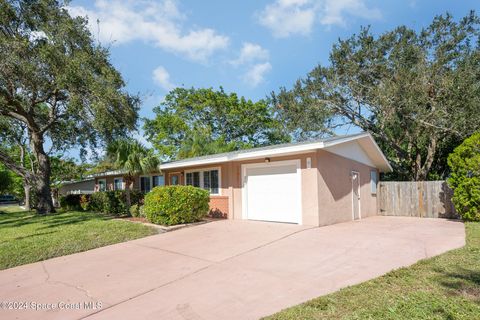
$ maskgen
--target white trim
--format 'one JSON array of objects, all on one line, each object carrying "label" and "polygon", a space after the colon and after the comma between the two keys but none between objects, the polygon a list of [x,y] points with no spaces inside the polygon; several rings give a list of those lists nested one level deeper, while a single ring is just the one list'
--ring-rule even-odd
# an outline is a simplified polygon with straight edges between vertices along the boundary
[{"label": "white trim", "polygon": [[[104,179],[97,179],[97,183],[99,187],[98,186],[98,191],[107,191],[107,187],[106,178],[102,178]],[[105,190],[101,190],[100,187],[100,183],[98,182],[102,181],[104,182]]]},{"label": "white trim", "polygon": [[210,195],[217,196],[221,195],[221,167],[206,167],[204,168],[192,169],[184,171],[184,185],[186,185],[187,181],[186,175],[189,173],[195,172],[199,172],[200,186],[203,190],[203,173],[204,171],[208,171],[217,170],[218,172],[218,192],[216,193],[210,193]]},{"label": "white trim", "polygon": [[369,138],[369,139],[372,143],[375,149],[381,156],[381,157],[386,164],[389,171],[393,171],[393,169],[385,156],[378,145],[375,140],[370,133],[364,132],[366,133],[361,134],[351,137],[345,137],[345,138],[332,141],[326,141],[324,144],[323,148],[327,148],[333,146],[343,143],[352,141],[364,138]]},{"label": "white trim", "polygon": [[358,171],[352,170],[351,173],[352,196],[352,220],[355,221],[356,221],[355,217],[354,208],[354,195],[355,197],[354,189],[354,185],[353,174],[355,174],[357,175],[358,183],[358,211],[359,216],[358,220],[360,220],[362,219],[361,210],[361,191],[360,174]]},{"label": "white trim", "polygon": [[204,165],[217,163],[226,162],[232,160],[231,157],[225,156],[220,156],[222,157],[217,157],[205,159],[195,160],[197,159],[183,160],[179,161],[179,163],[175,162],[168,163],[162,164],[160,166],[161,170],[168,169],[173,169],[191,166]]},{"label": "white trim", "polygon": [[296,145],[280,146],[262,150],[251,149],[229,154],[223,154],[216,156],[212,156],[205,159],[200,159],[196,158],[181,160],[163,164],[160,165],[160,169],[171,169],[202,165],[215,164],[232,161],[239,160],[257,159],[260,158],[295,154],[306,153],[318,149],[322,149],[339,144],[366,138],[373,144],[375,150],[381,155],[382,163],[375,163],[376,168],[393,170],[388,161],[369,132],[347,137],[335,139],[331,141],[324,141],[300,144]]},{"label": "white trim", "polygon": [[369,137],[373,139],[371,135],[369,133],[365,132],[364,133],[352,136],[348,136],[346,137],[340,138],[330,141],[325,141],[324,143],[324,147],[328,147],[336,145],[343,143],[352,141],[367,137]]},{"label": "white trim", "polygon": [[384,160],[388,167],[391,173],[393,170],[393,169],[389,162],[380,148],[376,142],[370,134],[369,135],[370,138],[373,142],[373,144],[376,149],[381,156],[383,160]]},{"label": "white trim", "polygon": [[265,150],[253,151],[237,154],[234,160],[245,160],[250,159],[261,158],[271,156],[283,155],[296,154],[322,148],[324,147],[324,142],[315,142],[313,143],[305,144],[274,148]]},{"label": "white trim", "polygon": [[303,198],[302,188],[301,159],[296,159],[294,160],[274,161],[266,163],[257,163],[245,164],[241,165],[241,169],[242,175],[241,179],[242,185],[242,219],[248,220],[248,214],[247,207],[248,203],[247,194],[247,180],[246,180],[248,168],[256,168],[278,166],[282,166],[295,164],[297,168],[296,172],[297,178],[298,198],[297,196],[298,220],[297,222],[300,226],[302,223],[302,214],[303,216],[302,207],[302,196]]}]

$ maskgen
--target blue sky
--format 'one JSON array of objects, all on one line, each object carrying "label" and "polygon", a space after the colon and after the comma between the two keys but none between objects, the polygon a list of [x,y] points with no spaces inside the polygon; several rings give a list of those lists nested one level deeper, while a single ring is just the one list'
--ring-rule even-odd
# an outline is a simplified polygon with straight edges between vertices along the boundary
[{"label": "blue sky", "polygon": [[288,87],[318,64],[327,64],[329,51],[338,38],[345,38],[359,31],[360,26],[370,25],[373,32],[381,33],[402,24],[419,30],[429,24],[435,15],[449,11],[457,19],[464,16],[472,9],[480,10],[479,0],[448,1],[444,0],[404,0],[378,1],[356,0],[287,0],[247,1],[139,0],[106,0],[74,1],[69,4],[70,14],[89,16],[91,33],[104,45],[110,47],[112,63],[122,74],[131,93],[139,93],[143,100],[140,116],[153,118],[152,108],[158,104],[169,90],[175,86],[224,88],[254,100],[262,98],[282,86]]}]

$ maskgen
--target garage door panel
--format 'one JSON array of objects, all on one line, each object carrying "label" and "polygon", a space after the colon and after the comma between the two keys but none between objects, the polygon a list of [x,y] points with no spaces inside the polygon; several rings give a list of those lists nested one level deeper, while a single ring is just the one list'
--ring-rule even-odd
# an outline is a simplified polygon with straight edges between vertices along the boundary
[{"label": "garage door panel", "polygon": [[297,167],[296,163],[286,165],[267,166],[247,168],[246,173],[247,184],[246,185],[247,219],[298,223],[300,214],[299,205],[299,192]]},{"label": "garage door panel", "polygon": [[270,175],[272,176],[276,175],[278,176],[282,176],[286,174],[296,174],[297,170],[296,165],[286,165],[284,166],[270,166],[255,168],[248,168],[247,170],[247,174],[249,177],[256,176]]}]

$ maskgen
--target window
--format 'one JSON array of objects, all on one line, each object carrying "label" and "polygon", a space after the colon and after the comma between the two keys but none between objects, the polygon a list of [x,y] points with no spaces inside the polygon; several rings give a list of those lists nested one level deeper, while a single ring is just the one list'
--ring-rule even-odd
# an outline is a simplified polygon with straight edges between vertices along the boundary
[{"label": "window", "polygon": [[123,190],[123,178],[114,178],[114,190]]},{"label": "window", "polygon": [[370,173],[371,191],[372,194],[376,194],[377,192],[377,183],[378,178],[377,171],[372,170]]},{"label": "window", "polygon": [[190,185],[208,190],[212,194],[219,194],[219,172],[218,168],[213,170],[207,170],[187,172],[186,175],[186,185]]},{"label": "window", "polygon": [[146,193],[150,192],[151,188],[151,180],[150,182],[151,177],[145,176],[141,177],[140,178],[140,190],[145,193]]},{"label": "window", "polygon": [[158,176],[152,176],[152,188],[159,186],[164,186],[165,184],[164,176],[162,175]]},{"label": "window", "polygon": [[98,190],[101,191],[106,191],[106,180],[104,179],[98,179]]},{"label": "window", "polygon": [[191,185],[196,187],[200,187],[200,172],[190,172],[186,174],[186,178],[187,182],[186,183],[187,185]]},{"label": "window", "polygon": [[179,176],[176,174],[175,174],[171,176],[170,179],[171,185],[178,185],[179,183]]}]

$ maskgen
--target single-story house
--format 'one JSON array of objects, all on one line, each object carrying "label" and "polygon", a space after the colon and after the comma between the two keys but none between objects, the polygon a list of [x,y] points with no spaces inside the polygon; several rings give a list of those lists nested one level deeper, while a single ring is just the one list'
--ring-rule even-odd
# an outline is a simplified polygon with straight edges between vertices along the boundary
[{"label": "single-story house", "polygon": [[80,180],[64,181],[57,183],[60,187],[54,187],[51,191],[52,199],[54,206],[58,207],[60,204],[59,200],[61,196],[65,196],[69,194],[90,194],[94,192],[95,186],[95,180],[92,176],[88,176],[84,179]]},{"label": "single-story house", "polygon": [[87,177],[86,179],[75,181],[65,181],[60,183],[60,187],[58,189],[58,194],[59,196],[63,196],[69,194],[90,194],[94,192],[95,186],[95,179],[92,177]]},{"label": "single-story house", "polygon": [[[305,225],[318,226],[359,219],[378,214],[376,196],[379,173],[392,171],[391,166],[371,135],[368,132],[313,141],[269,146],[174,161],[161,164],[159,173],[143,175],[136,178],[133,187],[147,193],[154,187],[166,185],[191,185],[210,190],[210,209],[231,219],[245,219],[294,223]],[[113,190],[125,188],[121,171],[112,171],[95,175],[95,190]]]}]

